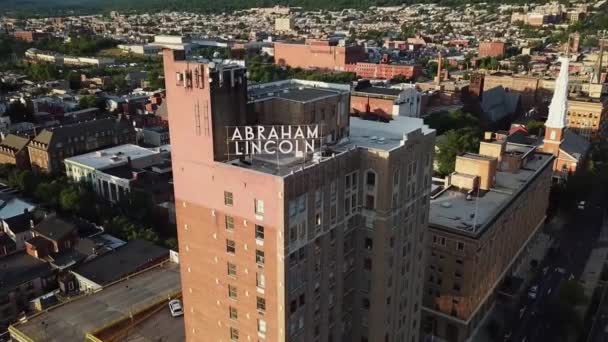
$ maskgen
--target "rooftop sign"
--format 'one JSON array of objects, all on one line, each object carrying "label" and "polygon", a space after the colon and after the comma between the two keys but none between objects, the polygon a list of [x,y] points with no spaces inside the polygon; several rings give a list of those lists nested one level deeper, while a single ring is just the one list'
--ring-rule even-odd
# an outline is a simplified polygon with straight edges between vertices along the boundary
[{"label": "rooftop sign", "polygon": [[276,125],[274,126],[235,126],[227,127],[227,143],[234,145],[233,153],[238,156],[266,154],[266,155],[283,154],[311,153],[317,150],[321,147],[323,140],[321,125]]}]

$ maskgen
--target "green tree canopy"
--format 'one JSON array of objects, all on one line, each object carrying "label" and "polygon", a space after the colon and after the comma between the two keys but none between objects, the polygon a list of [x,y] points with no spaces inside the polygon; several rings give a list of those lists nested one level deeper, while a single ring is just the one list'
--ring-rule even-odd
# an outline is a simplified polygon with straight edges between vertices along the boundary
[{"label": "green tree canopy", "polygon": [[455,164],[456,156],[465,152],[476,152],[478,148],[480,140],[480,131],[470,127],[461,129],[447,131],[442,137],[437,144],[438,151],[436,158],[438,165],[438,172],[443,175],[447,175],[453,172],[455,168]]},{"label": "green tree canopy", "polygon": [[455,130],[468,127],[479,128],[479,121],[477,117],[470,113],[464,112],[458,109],[457,111],[451,112],[442,111],[433,113],[424,118],[424,122],[430,127],[436,130],[438,136],[443,134],[449,130],[455,129]]},{"label": "green tree canopy", "polygon": [[87,96],[82,96],[79,101],[79,108],[82,109],[86,109],[96,107],[98,103],[97,97],[92,95],[85,95]]}]

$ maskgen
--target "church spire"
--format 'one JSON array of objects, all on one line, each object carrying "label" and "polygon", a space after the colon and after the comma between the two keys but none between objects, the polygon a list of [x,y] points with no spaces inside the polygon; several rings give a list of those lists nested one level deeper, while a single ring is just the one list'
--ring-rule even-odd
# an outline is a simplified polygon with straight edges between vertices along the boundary
[{"label": "church spire", "polygon": [[562,129],[566,127],[566,122],[568,98],[569,61],[568,57],[560,57],[561,66],[558,78],[556,80],[554,93],[550,104],[548,118],[545,124],[546,128],[551,128]]}]

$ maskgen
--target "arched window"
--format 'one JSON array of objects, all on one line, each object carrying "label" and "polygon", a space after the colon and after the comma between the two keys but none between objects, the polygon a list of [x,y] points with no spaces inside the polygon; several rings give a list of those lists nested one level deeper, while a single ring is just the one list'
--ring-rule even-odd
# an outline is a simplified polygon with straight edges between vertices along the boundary
[{"label": "arched window", "polygon": [[375,172],[371,171],[368,171],[366,174],[366,184],[370,186],[375,186],[376,182],[376,176]]}]

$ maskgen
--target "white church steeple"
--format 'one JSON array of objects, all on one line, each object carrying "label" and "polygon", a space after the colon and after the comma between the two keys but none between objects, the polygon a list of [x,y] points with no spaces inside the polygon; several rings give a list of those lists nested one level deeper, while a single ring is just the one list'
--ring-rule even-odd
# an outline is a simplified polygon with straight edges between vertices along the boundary
[{"label": "white church steeple", "polygon": [[564,138],[564,131],[567,125],[568,95],[569,61],[568,57],[560,57],[561,66],[559,75],[556,81],[553,97],[550,104],[548,118],[545,124],[546,129],[543,146],[543,151],[554,154],[555,156],[559,155],[560,146]]},{"label": "white church steeple", "polygon": [[558,78],[556,80],[554,93],[550,104],[548,118],[545,124],[546,128],[551,128],[562,129],[566,127],[566,122],[568,102],[568,93],[569,71],[569,59],[566,57],[560,57],[561,66]]}]

